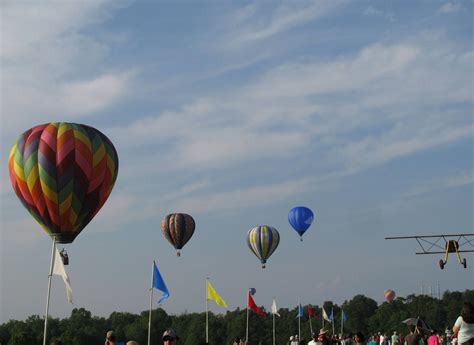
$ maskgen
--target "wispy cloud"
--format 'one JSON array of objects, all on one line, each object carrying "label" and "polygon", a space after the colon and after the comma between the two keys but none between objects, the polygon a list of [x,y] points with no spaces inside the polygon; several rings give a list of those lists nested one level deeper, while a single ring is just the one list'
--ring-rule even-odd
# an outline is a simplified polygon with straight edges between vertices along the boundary
[{"label": "wispy cloud", "polygon": [[106,62],[110,47],[108,42],[101,41],[91,35],[85,34],[84,31],[106,20],[111,11],[122,6],[123,2],[115,2],[108,0],[102,0],[91,2],[43,2],[39,3],[23,2],[10,2],[2,3],[2,84],[9,86],[2,88],[2,112],[9,115],[2,119],[2,126],[6,133],[15,133],[34,124],[39,114],[51,114],[50,120],[61,120],[86,115],[93,113],[97,115],[100,111],[121,100],[130,90],[134,72],[130,70],[114,70]]},{"label": "wispy cloud", "polygon": [[309,0],[290,3],[284,3],[269,12],[267,7],[256,8],[255,6],[247,6],[239,10],[234,18],[238,19],[232,23],[240,25],[229,35],[234,38],[231,43],[238,45],[247,42],[256,42],[271,38],[273,36],[326,15],[342,5],[346,1]]},{"label": "wispy cloud", "polygon": [[444,4],[438,9],[438,13],[445,14],[458,12],[462,9],[462,5],[460,3],[448,2]]},{"label": "wispy cloud", "polygon": [[436,191],[452,188],[456,188],[462,186],[474,184],[474,175],[472,171],[466,172],[454,173],[449,176],[430,180],[421,183],[415,187],[403,194],[403,197],[415,197]]}]

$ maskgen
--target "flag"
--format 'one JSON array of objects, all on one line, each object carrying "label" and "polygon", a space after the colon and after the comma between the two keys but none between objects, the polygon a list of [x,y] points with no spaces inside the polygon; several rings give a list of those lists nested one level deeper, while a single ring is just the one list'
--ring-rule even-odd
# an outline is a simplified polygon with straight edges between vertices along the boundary
[{"label": "flag", "polygon": [[328,316],[324,308],[322,308],[322,315],[324,320],[331,322],[331,321]]},{"label": "flag", "polygon": [[164,299],[169,298],[169,292],[163,279],[159,271],[155,262],[154,260],[153,280],[153,288],[155,288],[163,292],[163,294],[159,300],[158,303],[159,305]]},{"label": "flag", "polygon": [[262,308],[257,306],[254,301],[249,290],[248,297],[248,307],[253,310],[256,314],[261,316],[265,316],[266,314],[262,309]]},{"label": "flag", "polygon": [[56,247],[55,259],[53,269],[53,274],[55,274],[61,276],[65,284],[66,288],[67,298],[69,303],[73,304],[72,295],[72,289],[69,277],[68,276],[64,266],[59,252],[57,248]]},{"label": "flag", "polygon": [[307,313],[308,311],[308,316],[310,319],[313,315],[313,310],[311,306],[308,306]]},{"label": "flag", "polygon": [[280,314],[278,313],[275,299],[273,299],[273,302],[271,308],[272,314],[276,315],[280,317]]},{"label": "flag", "polygon": [[216,304],[222,307],[227,308],[228,306],[221,296],[220,296],[208,280],[207,282],[207,300],[211,300],[215,301]]},{"label": "flag", "polygon": [[331,310],[331,313],[329,317],[330,321],[333,322],[334,320],[333,307]]},{"label": "flag", "polygon": [[346,315],[342,309],[342,313],[341,317],[342,321],[346,321]]},{"label": "flag", "polygon": [[295,318],[299,318],[303,317],[303,308],[301,304],[301,302],[298,307],[298,313],[295,317]]}]

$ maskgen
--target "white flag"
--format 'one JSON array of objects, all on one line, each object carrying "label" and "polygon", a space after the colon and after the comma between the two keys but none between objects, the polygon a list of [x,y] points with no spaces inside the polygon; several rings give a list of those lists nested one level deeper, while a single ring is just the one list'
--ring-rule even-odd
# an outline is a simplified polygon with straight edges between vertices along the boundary
[{"label": "white flag", "polygon": [[56,250],[55,260],[53,268],[53,274],[55,274],[61,276],[66,286],[67,297],[68,301],[72,304],[73,303],[72,298],[72,290],[69,278],[66,272],[59,252],[57,248]]},{"label": "white flag", "polygon": [[331,320],[328,316],[325,310],[324,309],[323,307],[322,310],[322,315],[324,319],[325,320],[329,322],[331,322]]},{"label": "white flag", "polygon": [[276,315],[280,317],[280,314],[278,313],[275,299],[273,299],[273,304],[272,302],[271,310],[272,314]]}]

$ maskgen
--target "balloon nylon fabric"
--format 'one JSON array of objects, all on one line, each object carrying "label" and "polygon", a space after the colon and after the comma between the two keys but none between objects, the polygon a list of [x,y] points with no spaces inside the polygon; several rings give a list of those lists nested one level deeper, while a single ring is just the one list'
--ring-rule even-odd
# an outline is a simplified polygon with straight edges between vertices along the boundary
[{"label": "balloon nylon fabric", "polygon": [[262,263],[265,263],[267,259],[271,256],[278,246],[280,239],[278,231],[274,228],[266,225],[262,225],[253,228],[249,230],[247,237],[247,243],[249,247],[256,256],[260,259]]},{"label": "balloon nylon fabric", "polygon": [[313,222],[314,216],[313,212],[307,207],[300,206],[298,207],[292,208],[289,212],[288,216],[288,220],[290,224],[299,235],[302,236],[310,226]]},{"label": "balloon nylon fabric", "polygon": [[161,226],[162,231],[166,239],[173,245],[175,249],[180,250],[187,243],[192,236],[194,232],[195,228],[195,221],[190,215],[182,213],[173,213],[175,214],[170,214],[163,218]]},{"label": "balloon nylon fabric", "polygon": [[102,133],[96,129],[85,125],[61,122],[38,125],[28,130],[21,135],[10,151],[8,167],[12,186],[16,194],[24,206],[51,237],[55,237],[58,243],[70,243],[93,218],[104,204],[109,196],[115,183],[118,172],[118,155],[111,141]]}]

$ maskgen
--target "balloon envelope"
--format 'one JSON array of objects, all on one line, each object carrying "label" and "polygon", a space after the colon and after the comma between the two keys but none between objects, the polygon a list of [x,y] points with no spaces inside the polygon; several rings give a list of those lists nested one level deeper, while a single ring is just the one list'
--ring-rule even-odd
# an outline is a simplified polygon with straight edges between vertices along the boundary
[{"label": "balloon envelope", "polygon": [[265,267],[266,260],[271,256],[278,246],[280,240],[280,236],[277,230],[271,226],[261,225],[262,226],[257,226],[249,230],[247,236],[247,242],[248,246],[253,253],[259,258],[262,264],[262,267]]},{"label": "balloon envelope", "polygon": [[307,207],[299,206],[301,207],[295,207],[290,210],[288,216],[288,220],[290,224],[297,233],[301,236],[303,235],[313,222],[314,216],[313,212]]},{"label": "balloon envelope", "polygon": [[392,302],[395,297],[395,292],[392,290],[389,289],[384,291],[384,296],[385,298],[388,302]]},{"label": "balloon envelope", "polygon": [[174,213],[170,214],[163,218],[161,225],[162,232],[166,239],[173,245],[176,250],[182,249],[185,244],[189,241],[193,234],[195,229],[195,222],[193,218],[189,215],[184,213]]},{"label": "balloon envelope", "polygon": [[38,125],[24,132],[13,146],[10,152],[8,165],[11,184],[16,194],[24,206],[52,238],[55,238],[58,243],[71,243],[75,238],[93,218],[104,204],[109,196],[115,183],[118,172],[118,155],[112,143],[103,133],[92,127],[80,124],[60,122]]}]

